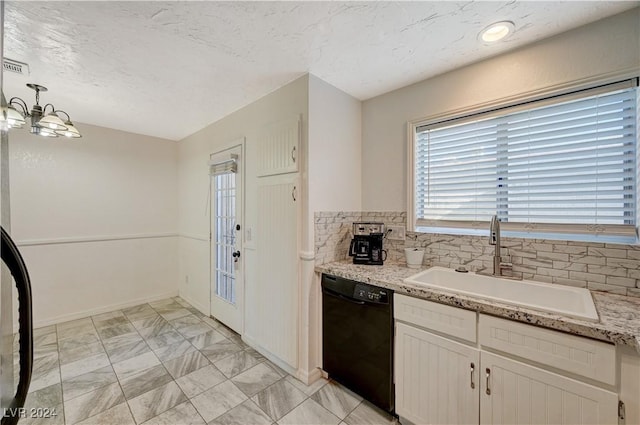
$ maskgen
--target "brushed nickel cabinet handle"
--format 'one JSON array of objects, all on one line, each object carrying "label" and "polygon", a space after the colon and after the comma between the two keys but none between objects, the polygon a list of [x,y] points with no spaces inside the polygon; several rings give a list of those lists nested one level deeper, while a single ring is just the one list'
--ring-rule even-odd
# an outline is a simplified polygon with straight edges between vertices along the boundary
[{"label": "brushed nickel cabinet handle", "polygon": [[292,149],[291,154],[291,158],[294,163],[295,163],[297,158],[296,152],[296,148],[295,145]]},{"label": "brushed nickel cabinet handle", "polygon": [[296,197],[296,186],[294,186],[292,190],[292,198],[294,202],[297,200]]},{"label": "brushed nickel cabinet handle", "polygon": [[470,363],[470,383],[471,389],[475,389],[474,376],[475,366],[474,362]]},{"label": "brushed nickel cabinet handle", "polygon": [[491,392],[489,384],[491,371],[489,368],[486,368],[486,393],[487,395],[491,395]]}]

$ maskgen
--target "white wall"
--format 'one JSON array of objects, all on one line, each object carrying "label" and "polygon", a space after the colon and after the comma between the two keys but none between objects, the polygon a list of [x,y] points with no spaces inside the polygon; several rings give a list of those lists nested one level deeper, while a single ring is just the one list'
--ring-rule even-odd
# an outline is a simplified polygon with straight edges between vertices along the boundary
[{"label": "white wall", "polygon": [[[309,75],[309,162],[308,169],[310,218],[313,219],[313,213],[319,211],[361,211],[361,164],[362,160],[361,141],[362,103],[358,100],[314,76]],[[309,248],[313,251],[313,239]],[[313,231],[313,220],[309,228]]]},{"label": "white wall", "polygon": [[321,211],[361,211],[361,167],[361,135],[362,103],[356,99],[314,76],[310,74],[309,79],[308,173],[308,205],[304,214],[305,219],[301,274],[301,295],[300,316],[301,324],[299,361],[299,378],[306,380],[314,379],[314,367],[321,367],[321,295],[319,282],[315,279],[314,266],[314,213]]},{"label": "white wall", "polygon": [[[302,115],[303,129],[303,139],[306,139],[308,92],[308,77],[304,76],[270,94],[212,124],[179,142],[179,170],[178,174],[179,188],[179,222],[180,244],[179,268],[180,280],[180,295],[208,315],[210,306],[209,255],[209,213],[207,209],[209,186],[208,168],[207,163],[210,155],[224,148],[230,143],[244,137],[246,141],[245,176],[245,217],[244,230],[255,229],[257,221],[256,205],[257,201],[257,149],[258,133],[265,125],[298,115]],[[244,246],[245,278],[246,293],[250,294],[256,265],[255,246],[245,240]],[[253,303],[266,301],[254,300],[248,295],[245,307],[247,331],[251,332],[251,324],[255,319],[251,316]],[[307,143],[303,140],[303,148]]]},{"label": "white wall", "polygon": [[362,210],[406,211],[406,179],[407,143],[406,126],[408,121],[442,114],[453,111],[517,97],[531,93],[628,75],[640,71],[640,8],[584,26],[497,57],[446,73],[363,102],[362,193]]},{"label": "white wall", "polygon": [[76,318],[122,306],[177,294],[177,144],[172,141],[88,125],[77,124],[84,138],[51,140],[30,135],[26,129],[10,131],[10,164],[12,235],[17,242],[28,266],[32,281],[35,326]]}]

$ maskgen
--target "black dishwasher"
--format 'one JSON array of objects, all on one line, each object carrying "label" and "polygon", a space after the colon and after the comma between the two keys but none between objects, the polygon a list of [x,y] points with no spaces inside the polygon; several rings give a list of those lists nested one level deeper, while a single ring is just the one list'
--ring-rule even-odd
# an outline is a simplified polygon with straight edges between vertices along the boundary
[{"label": "black dishwasher", "polygon": [[323,274],[322,279],[323,343],[323,368],[330,377],[379,407],[389,412],[394,413],[393,360],[393,291],[359,282]]}]

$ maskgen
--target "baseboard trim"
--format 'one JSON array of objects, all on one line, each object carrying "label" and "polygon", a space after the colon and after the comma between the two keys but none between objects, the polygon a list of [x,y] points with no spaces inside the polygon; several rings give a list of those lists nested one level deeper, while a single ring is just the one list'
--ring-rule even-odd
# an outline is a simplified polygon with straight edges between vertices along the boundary
[{"label": "baseboard trim", "polygon": [[[91,316],[112,311],[135,306],[141,304],[178,296],[179,294],[177,290],[146,297],[143,297],[127,301],[127,302],[111,304],[106,306],[63,315],[44,320],[39,320],[34,322],[34,328],[42,327]],[[14,323],[14,332],[18,332],[17,323]]]},{"label": "baseboard trim", "polygon": [[309,371],[309,370],[298,369],[295,375],[297,379],[306,384],[306,385],[310,385],[322,377],[322,370],[319,368],[315,368]]},{"label": "baseboard trim", "polygon": [[242,336],[242,340],[248,345],[257,351],[266,358],[289,374],[294,376],[298,375],[296,369],[291,366],[283,361],[278,357],[260,345],[256,340],[256,339],[245,333]]},{"label": "baseboard trim", "polygon": [[208,308],[205,306],[194,300],[186,295],[186,294],[179,292],[179,294],[178,295],[194,307],[194,308],[198,309],[201,313],[207,315],[205,316],[210,316],[210,312]]}]

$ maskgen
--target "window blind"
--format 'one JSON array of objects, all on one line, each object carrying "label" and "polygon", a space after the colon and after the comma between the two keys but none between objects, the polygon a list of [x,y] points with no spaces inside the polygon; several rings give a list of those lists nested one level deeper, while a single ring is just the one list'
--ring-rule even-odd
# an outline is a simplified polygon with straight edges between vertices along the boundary
[{"label": "window blind", "polygon": [[484,226],[496,213],[506,229],[538,232],[636,234],[636,156],[638,116],[637,81],[630,81],[436,124],[417,127],[415,142],[415,197],[416,225],[420,227],[471,227]]},{"label": "window blind", "polygon": [[215,176],[230,173],[237,173],[237,155],[229,155],[228,154],[229,158],[209,162],[209,176]]}]

